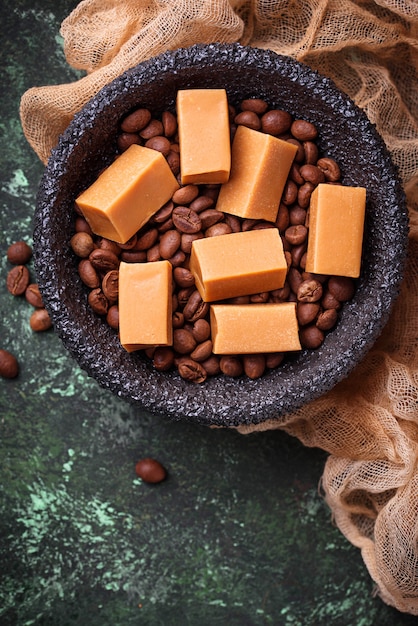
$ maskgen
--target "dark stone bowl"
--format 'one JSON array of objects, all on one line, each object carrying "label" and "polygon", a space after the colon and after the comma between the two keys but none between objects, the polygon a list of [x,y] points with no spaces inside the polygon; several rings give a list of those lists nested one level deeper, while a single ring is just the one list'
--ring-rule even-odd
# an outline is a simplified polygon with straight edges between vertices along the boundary
[{"label": "dark stone bowl", "polygon": [[[149,411],[178,420],[186,420],[208,425],[233,426],[258,423],[272,419],[283,421],[284,416],[328,391],[345,378],[371,347],[387,320],[401,283],[406,255],[408,224],[403,191],[398,175],[383,141],[363,112],[328,79],[290,58],[277,55],[271,51],[233,45],[210,44],[168,52],[132,68],[100,91],[76,116],[52,153],[40,185],[34,229],[34,254],[39,285],[56,331],[74,358],[101,386]],[[179,88],[221,88],[225,88],[232,104],[250,97],[262,97],[273,107],[287,110],[294,116],[312,121],[319,129],[321,154],[335,158],[341,167],[343,184],[367,187],[367,209],[362,272],[354,299],[344,306],[339,324],[317,351],[304,351],[281,367],[256,380],[215,377],[200,385],[184,381],[177,373],[158,373],[140,354],[129,354],[121,347],[116,333],[88,307],[86,289],[78,277],[75,258],[68,244],[73,232],[73,203],[77,195],[90,184],[115,152],[118,122],[125,113],[137,106],[147,107],[155,113],[174,108],[176,93]]]}]

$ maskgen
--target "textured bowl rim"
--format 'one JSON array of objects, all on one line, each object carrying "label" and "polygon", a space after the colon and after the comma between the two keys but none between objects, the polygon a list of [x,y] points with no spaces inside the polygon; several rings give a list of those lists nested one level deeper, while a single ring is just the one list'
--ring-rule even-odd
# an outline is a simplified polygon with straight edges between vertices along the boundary
[{"label": "textured bowl rim", "polygon": [[[56,332],[79,365],[104,388],[146,410],[178,420],[182,419],[208,425],[231,426],[260,423],[267,420],[282,420],[290,413],[327,392],[348,375],[373,345],[387,321],[402,281],[407,252],[408,220],[403,189],[398,173],[384,142],[363,111],[329,79],[292,58],[279,55],[272,51],[233,44],[197,44],[190,47],[166,52],[128,70],[99,91],[74,118],[52,152],[39,187],[34,226],[34,256],[38,283]],[[240,71],[255,76],[249,91],[257,88],[259,97],[273,88],[289,98],[287,109],[293,114],[293,99],[309,97],[302,116],[315,122],[320,114],[336,115],[344,142],[324,127],[321,137],[326,153],[339,156],[346,150],[356,154],[357,175],[367,176],[368,197],[367,240],[373,243],[372,250],[365,250],[365,263],[370,271],[361,275],[355,299],[344,307],[341,321],[317,351],[306,351],[259,379],[215,377],[200,385],[185,381],[175,372],[159,373],[143,358],[123,350],[114,331],[88,308],[86,290],[75,274],[75,260],[69,246],[71,234],[71,210],[75,189],[81,190],[81,175],[85,188],[102,167],[109,162],[110,147],[115,140],[115,129],[121,116],[121,100],[126,112],[138,102],[138,94],[163,92],[168,83],[172,107],[178,87],[199,86],[206,74],[222,83],[219,66],[225,75]],[[354,165],[343,174],[344,184],[362,184],[353,179]],[[97,147],[98,127],[105,136]],[[77,165],[69,177],[67,166]],[[237,78],[224,85],[228,90],[230,86]]]}]

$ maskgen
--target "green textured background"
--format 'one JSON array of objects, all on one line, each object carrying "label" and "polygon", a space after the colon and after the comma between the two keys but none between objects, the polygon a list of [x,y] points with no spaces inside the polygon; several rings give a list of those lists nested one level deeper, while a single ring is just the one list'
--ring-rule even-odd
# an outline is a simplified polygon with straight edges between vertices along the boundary
[{"label": "green textured background", "polygon": [[[10,267],[4,255],[10,242],[24,238],[30,243],[37,186],[44,168],[23,137],[18,111],[21,94],[31,86],[74,81],[81,75],[66,64],[58,27],[77,3],[63,0],[19,0],[1,5],[0,226],[0,346],[15,352],[21,364],[21,375],[14,381],[0,380],[0,453],[1,475],[0,524],[0,622],[1,626],[38,624],[56,626],[182,625],[389,626],[413,626],[417,618],[399,613],[374,596],[374,586],[358,552],[332,524],[330,511],[317,492],[326,454],[320,450],[307,449],[281,431],[243,437],[234,432],[207,429],[167,421],[135,409],[101,389],[78,368],[52,331],[37,335],[29,329],[30,306],[21,298],[14,298],[6,291],[5,278]],[[134,463],[144,455],[159,458],[169,470],[168,481],[149,487],[134,476]]]}]

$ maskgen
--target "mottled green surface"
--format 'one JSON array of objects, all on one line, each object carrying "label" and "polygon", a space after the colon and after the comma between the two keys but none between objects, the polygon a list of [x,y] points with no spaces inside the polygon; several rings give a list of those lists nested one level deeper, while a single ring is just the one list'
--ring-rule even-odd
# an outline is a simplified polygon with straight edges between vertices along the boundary
[{"label": "mottled green surface", "polygon": [[[278,431],[243,437],[234,432],[198,428],[141,413],[101,389],[72,361],[53,332],[33,334],[29,326],[30,306],[21,298],[12,298],[5,288],[5,275],[10,268],[4,255],[9,243],[23,238],[30,242],[36,190],[43,167],[22,136],[18,114],[20,96],[30,86],[75,80],[79,75],[65,63],[58,26],[75,5],[74,1],[21,0],[1,6],[1,108],[0,273],[0,346],[15,352],[22,366],[19,378],[13,381],[0,380],[0,452],[1,474],[0,527],[0,625],[38,624],[56,626],[182,625],[387,626],[412,626],[417,619],[394,611],[373,595],[374,587],[358,552],[332,524],[330,512],[317,491],[326,455],[322,451],[305,449],[299,442]],[[168,481],[151,487],[135,477],[134,462],[145,455],[159,458],[170,472]]]}]

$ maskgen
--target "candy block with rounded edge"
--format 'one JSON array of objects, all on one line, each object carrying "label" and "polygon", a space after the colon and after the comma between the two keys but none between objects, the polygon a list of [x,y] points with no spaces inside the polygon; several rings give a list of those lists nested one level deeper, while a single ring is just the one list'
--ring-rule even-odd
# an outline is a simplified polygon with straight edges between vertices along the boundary
[{"label": "candy block with rounded edge", "polygon": [[243,218],[262,219],[273,222],[276,220],[280,201],[290,169],[297,151],[297,146],[273,136],[239,125],[235,134],[232,146],[231,161],[231,173],[228,182],[222,185],[216,207],[219,211],[233,214]]},{"label": "candy block with rounded edge", "polygon": [[357,278],[360,273],[366,199],[366,189],[362,187],[352,187],[337,185],[319,184],[311,196],[309,215],[309,229],[306,267],[306,271],[319,274],[338,275]]},{"label": "candy block with rounded edge", "polygon": [[208,302],[268,291],[283,287],[286,277],[287,265],[282,242],[277,227],[243,232],[233,233],[200,239],[193,241],[190,259],[190,270],[194,276],[196,286],[203,300]]},{"label": "candy block with rounded edge", "polygon": [[179,185],[166,160],[160,152],[136,144],[131,146],[124,152],[107,168],[103,171],[95,182],[77,197],[76,203],[86,219],[94,233],[101,236],[123,244],[131,238],[149,219],[156,212],[169,200],[174,192],[178,189]]},{"label": "candy block with rounded edge", "polygon": [[129,263],[121,262],[119,270],[119,328],[121,345],[129,352],[143,348],[172,345],[173,338],[172,319],[172,267],[169,261],[164,260],[150,263]]},{"label": "candy block with rounded edge", "polygon": [[205,184],[223,183],[229,179],[231,164],[231,156],[229,114],[227,98],[225,89],[187,89],[177,91],[177,108],[181,169],[182,184]]},{"label": "candy block with rounded edge", "polygon": [[236,305],[230,304],[214,304],[210,306],[210,314],[213,350],[214,354],[247,354],[277,352],[297,351],[301,349],[299,338],[295,303],[286,302],[285,303],[247,304]]}]

